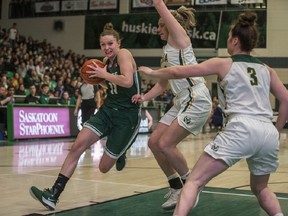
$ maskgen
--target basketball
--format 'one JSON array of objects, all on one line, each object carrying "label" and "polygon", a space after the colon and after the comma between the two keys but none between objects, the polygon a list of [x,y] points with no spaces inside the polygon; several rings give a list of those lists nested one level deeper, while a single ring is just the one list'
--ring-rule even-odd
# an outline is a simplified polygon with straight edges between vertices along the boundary
[{"label": "basketball", "polygon": [[104,68],[104,66],[105,66],[103,62],[97,59],[90,59],[86,61],[85,61],[81,68],[81,76],[85,82],[91,84],[96,85],[100,83],[104,80],[103,78],[95,77],[88,77],[92,74],[88,74],[87,71],[91,71],[92,69],[87,66],[89,65],[94,66],[93,62],[95,62],[99,67]]}]

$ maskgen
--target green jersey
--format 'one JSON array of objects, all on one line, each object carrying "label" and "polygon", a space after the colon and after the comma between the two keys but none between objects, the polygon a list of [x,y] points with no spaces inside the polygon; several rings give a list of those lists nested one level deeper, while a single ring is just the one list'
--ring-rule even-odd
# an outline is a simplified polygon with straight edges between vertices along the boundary
[{"label": "green jersey", "polygon": [[[137,70],[134,74],[133,78],[134,82],[132,87],[131,88],[127,88],[119,86],[114,83],[107,81],[106,82],[108,88],[107,91],[107,97],[104,102],[105,105],[112,108],[117,109],[137,109],[139,108],[139,104],[132,103],[131,100],[132,96],[138,93],[141,93],[141,82],[140,75],[138,71]],[[120,67],[117,62],[117,57],[116,57],[111,67],[107,66],[107,71],[111,74],[117,75],[121,75],[120,71]],[[106,64],[109,65],[109,59]]]}]

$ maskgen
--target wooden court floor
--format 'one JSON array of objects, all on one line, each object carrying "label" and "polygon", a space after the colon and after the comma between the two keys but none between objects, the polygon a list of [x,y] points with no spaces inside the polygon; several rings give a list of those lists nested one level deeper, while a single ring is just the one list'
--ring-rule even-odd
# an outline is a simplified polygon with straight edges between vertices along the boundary
[{"label": "wooden court floor", "polygon": [[[96,143],[81,156],[77,169],[66,187],[54,212],[59,212],[100,202],[117,199],[123,197],[167,187],[167,182],[165,177],[159,168],[151,152],[146,145],[150,134],[140,134],[131,148],[127,153],[128,160],[126,168],[120,172],[113,168],[109,173],[103,174],[99,172],[98,167],[99,161],[103,152],[102,146],[105,140]],[[51,187],[70,148],[73,142],[73,138],[69,139],[57,139],[25,140],[12,142],[0,141],[0,182],[1,186],[0,205],[0,215],[7,216],[36,215],[46,215],[52,213],[29,196],[29,188],[34,185],[40,188],[44,188]],[[249,174],[245,160],[240,162],[212,180],[207,186],[211,187],[244,190],[249,190]],[[280,165],[276,173],[271,175],[270,184],[270,188],[275,192],[288,194],[288,143],[287,138],[288,130],[285,129],[281,135],[279,156],[280,160]],[[179,147],[186,157],[190,167],[192,167],[206,145],[217,134],[214,132],[208,132],[195,137],[191,135],[179,144]],[[285,205],[287,210],[288,201],[284,200]],[[227,206],[227,212],[229,212],[229,206]]]}]

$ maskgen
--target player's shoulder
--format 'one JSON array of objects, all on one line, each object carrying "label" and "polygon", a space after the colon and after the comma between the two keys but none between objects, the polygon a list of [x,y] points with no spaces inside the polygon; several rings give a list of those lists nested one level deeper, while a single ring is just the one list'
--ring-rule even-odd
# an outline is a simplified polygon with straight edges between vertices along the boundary
[{"label": "player's shoulder", "polygon": [[121,48],[118,53],[118,57],[120,55],[131,55],[132,56],[131,52],[127,49],[125,48]]}]

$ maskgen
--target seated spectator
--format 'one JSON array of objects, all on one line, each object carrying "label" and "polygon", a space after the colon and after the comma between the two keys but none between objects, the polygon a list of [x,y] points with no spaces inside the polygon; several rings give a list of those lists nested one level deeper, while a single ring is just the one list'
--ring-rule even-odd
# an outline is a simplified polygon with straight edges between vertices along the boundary
[{"label": "seated spectator", "polygon": [[212,114],[209,120],[209,124],[210,130],[214,130],[217,131],[222,129],[223,125],[223,114],[222,109],[219,104],[218,100],[213,100],[212,109]]},{"label": "seated spectator", "polygon": [[13,77],[11,77],[10,82],[15,88],[19,87],[19,80],[20,76],[19,73],[15,72],[13,75]]},{"label": "seated spectator", "polygon": [[26,97],[26,93],[25,88],[23,83],[21,84],[19,84],[19,86],[15,91],[15,95],[25,95]]},{"label": "seated spectator", "polygon": [[7,98],[10,98],[10,100],[6,105],[9,103],[14,103],[15,102],[14,97],[15,89],[13,85],[10,85],[8,88]]},{"label": "seated spectator", "polygon": [[69,93],[66,91],[64,91],[61,98],[59,102],[59,104],[64,105],[71,105],[71,100],[69,96]]},{"label": "seated spectator", "polygon": [[2,73],[0,84],[4,86],[7,91],[9,85],[8,82],[7,76],[6,73]]},{"label": "seated spectator", "polygon": [[63,79],[61,78],[59,78],[56,86],[54,89],[54,96],[57,97],[62,97],[62,95],[64,91],[63,88],[64,90]]},{"label": "seated spectator", "polygon": [[50,97],[49,90],[49,86],[46,84],[42,84],[41,88],[41,92],[39,102],[41,104],[49,104],[49,100],[51,96]]},{"label": "seated spectator", "polygon": [[75,88],[74,92],[72,95],[71,93],[70,100],[71,105],[76,105],[77,99],[79,95],[79,88]]},{"label": "seated spectator", "polygon": [[29,89],[30,93],[25,97],[24,103],[33,104],[37,104],[39,103],[39,99],[36,95],[37,92],[36,87],[33,83],[32,85],[30,85]]},{"label": "seated spectator", "polygon": [[7,93],[6,89],[4,85],[0,84],[0,105],[3,106],[7,105],[8,103],[13,101],[13,95],[11,96],[10,94],[10,97]]}]

